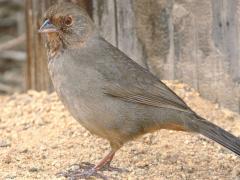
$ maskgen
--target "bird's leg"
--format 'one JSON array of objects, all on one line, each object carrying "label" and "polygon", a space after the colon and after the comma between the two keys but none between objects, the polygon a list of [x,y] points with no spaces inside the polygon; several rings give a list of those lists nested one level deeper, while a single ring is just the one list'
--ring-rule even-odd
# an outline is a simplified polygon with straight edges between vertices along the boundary
[{"label": "bird's leg", "polygon": [[109,154],[106,154],[108,155],[104,157],[93,169],[97,170],[96,171],[101,169],[106,166],[109,167],[112,160],[115,154],[115,151],[111,150]]},{"label": "bird's leg", "polygon": [[77,179],[83,178],[87,178],[91,176],[95,176],[97,177],[101,175],[97,173],[97,171],[107,166],[108,167],[109,167],[112,160],[114,156],[116,151],[112,150],[111,150],[109,154],[108,154],[96,165],[92,168],[90,169],[86,169],[83,171],[79,170],[72,172],[63,173],[59,173],[60,176],[63,176],[74,180]]},{"label": "bird's leg", "polygon": [[105,169],[109,169],[110,165],[111,162],[116,152],[119,148],[114,147],[116,146],[111,146],[111,150],[98,164],[93,167],[83,167],[77,170],[71,171],[69,171],[65,173],[58,173],[58,176],[63,176],[72,180],[81,179],[81,178],[85,178],[85,179],[90,177],[91,176],[100,177],[104,179],[104,176],[98,173],[98,171],[104,168]]},{"label": "bird's leg", "polygon": [[101,169],[106,166],[110,166],[110,164],[114,156],[116,151],[111,150],[109,154],[108,154],[96,165],[91,169],[86,171],[82,173],[81,173],[80,177],[88,178],[88,177],[92,176],[97,175],[97,171]]},{"label": "bird's leg", "polygon": [[111,150],[109,154],[108,154],[96,165],[91,169],[90,170],[83,173],[82,175],[86,175],[84,176],[87,177],[91,176],[98,173],[97,172],[97,171],[105,167],[106,166],[110,166],[110,164],[114,156],[116,151]]}]

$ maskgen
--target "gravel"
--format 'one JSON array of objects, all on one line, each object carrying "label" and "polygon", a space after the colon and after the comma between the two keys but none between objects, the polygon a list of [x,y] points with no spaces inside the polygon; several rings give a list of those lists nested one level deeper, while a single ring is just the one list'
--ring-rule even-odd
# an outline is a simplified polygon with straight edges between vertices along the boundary
[{"label": "gravel", "polygon": [[[26,94],[16,94],[0,97],[0,179],[65,179],[62,177],[59,178],[56,174],[60,172],[92,166],[96,163],[108,152],[109,148],[107,141],[97,137],[93,136],[83,128],[69,114],[58,99],[55,93],[49,94],[45,92],[28,91]],[[112,171],[104,170],[95,179],[105,178],[112,179],[187,179],[196,179],[200,180],[215,179],[217,180],[222,179],[240,179],[240,159],[234,154],[217,144],[207,139],[200,135],[173,131],[162,130],[154,133],[145,135],[134,142],[130,142],[117,152],[112,164]],[[240,116],[236,113],[230,111],[208,101],[204,99],[192,88],[187,85],[174,81],[172,82],[165,82],[192,107],[197,112],[202,116],[214,122],[220,126],[238,136],[240,136]]]}]

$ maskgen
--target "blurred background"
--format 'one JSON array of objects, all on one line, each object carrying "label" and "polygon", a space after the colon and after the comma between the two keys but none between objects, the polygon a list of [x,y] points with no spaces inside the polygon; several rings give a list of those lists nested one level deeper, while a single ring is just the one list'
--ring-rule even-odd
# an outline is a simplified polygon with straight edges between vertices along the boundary
[{"label": "blurred background", "polygon": [[23,91],[24,87],[24,66],[26,62],[26,54],[25,31],[25,22],[24,5],[24,1],[10,0],[11,1],[5,0],[0,0],[0,94],[10,94],[16,92]]},{"label": "blurred background", "polygon": [[[87,10],[104,37],[115,46],[123,51],[134,60],[149,70],[161,79],[170,80],[178,80],[187,84],[195,88],[204,97],[221,106],[226,107],[236,112],[240,112],[240,64],[239,47],[240,39],[239,37],[240,25],[239,17],[240,1],[235,0],[158,0],[73,0],[71,1],[81,6]],[[39,34],[37,34],[37,30],[41,24],[41,18],[43,13],[50,5],[62,1],[58,0],[27,0],[23,1],[15,0],[0,0],[0,94],[11,94],[15,92],[23,92],[29,89],[32,89],[40,91],[44,90],[49,92],[53,91],[47,72],[47,60],[44,45]]]}]

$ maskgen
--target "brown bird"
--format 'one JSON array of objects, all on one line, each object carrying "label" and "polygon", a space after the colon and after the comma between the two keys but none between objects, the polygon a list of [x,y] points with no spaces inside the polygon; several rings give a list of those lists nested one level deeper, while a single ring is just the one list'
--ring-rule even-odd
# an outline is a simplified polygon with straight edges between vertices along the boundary
[{"label": "brown bird", "polygon": [[[199,133],[217,142],[238,155],[240,155],[240,140],[228,132],[201,117],[191,110],[183,100],[179,97],[162,82],[150,72],[139,65],[118,49],[102,38],[99,34],[92,21],[86,12],[78,6],[68,3],[55,5],[49,8],[46,13],[44,22],[39,32],[47,35],[49,60],[48,67],[55,90],[65,106],[76,120],[83,126],[92,133],[108,140],[111,147],[110,153],[87,174],[91,175],[104,166],[110,163],[116,151],[120,148],[127,142],[147,133],[162,129],[166,129],[190,132]],[[81,176],[76,173],[76,177]]]}]

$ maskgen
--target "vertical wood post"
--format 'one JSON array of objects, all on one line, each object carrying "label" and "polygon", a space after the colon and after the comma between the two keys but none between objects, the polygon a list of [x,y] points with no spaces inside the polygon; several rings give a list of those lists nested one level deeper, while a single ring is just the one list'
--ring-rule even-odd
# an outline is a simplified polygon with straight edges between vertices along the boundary
[{"label": "vertical wood post", "polygon": [[42,0],[41,1],[35,0],[27,0],[25,1],[26,5],[26,20],[27,30],[26,28],[27,36],[27,53],[28,55],[26,67],[26,89],[32,89],[40,91],[43,90],[47,90],[48,92],[52,90],[51,83],[48,73],[47,68],[47,60],[46,51],[44,47],[44,44],[40,35],[37,31],[42,21],[41,20],[44,12],[51,4],[55,2],[56,1]]}]

